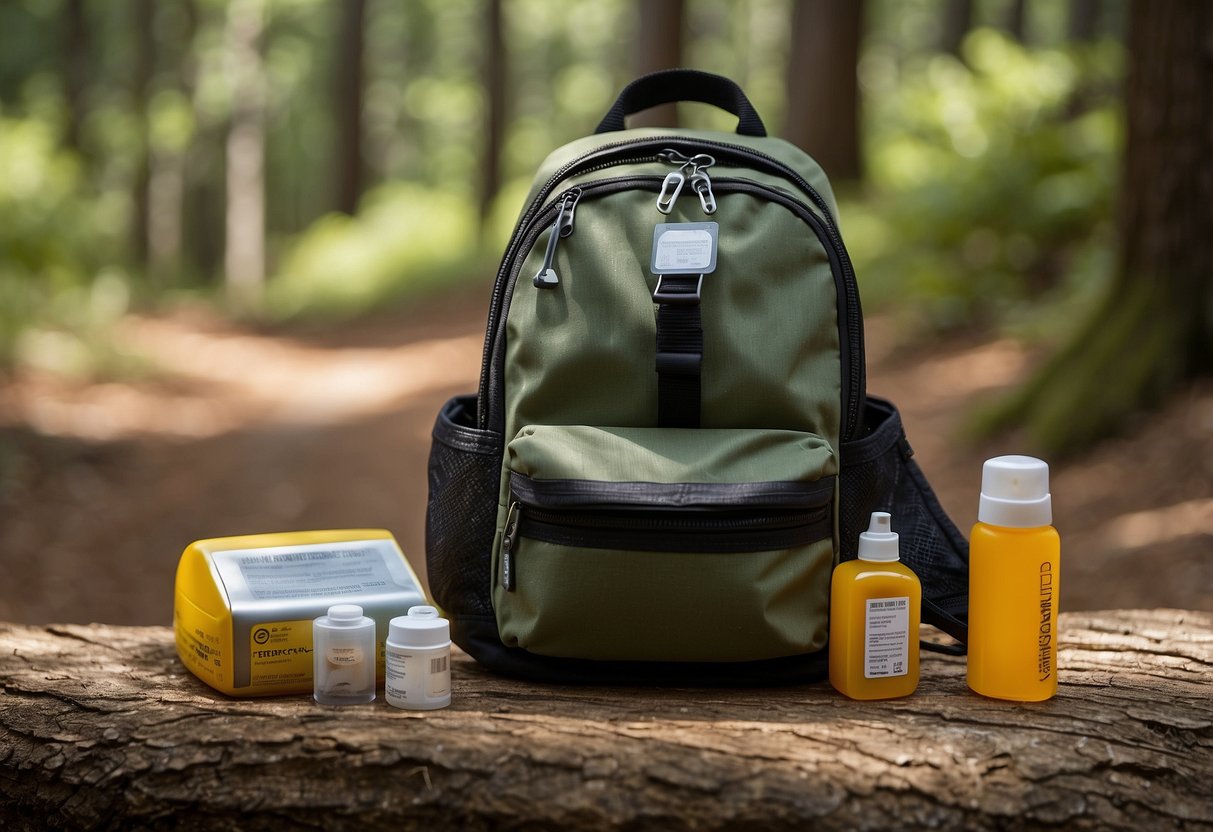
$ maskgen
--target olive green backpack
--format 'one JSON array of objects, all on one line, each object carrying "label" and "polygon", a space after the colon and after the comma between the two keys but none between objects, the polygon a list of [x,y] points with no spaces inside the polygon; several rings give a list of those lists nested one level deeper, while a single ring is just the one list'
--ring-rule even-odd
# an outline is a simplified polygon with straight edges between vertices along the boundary
[{"label": "olive green backpack", "polygon": [[[436,420],[430,461],[427,552],[430,591],[451,619],[455,643],[492,669],[531,678],[598,683],[761,683],[825,677],[830,574],[838,560],[852,558],[871,510],[891,510],[905,561],[923,580],[923,620],[964,641],[967,603],[967,546],[914,463],[893,405],[866,395],[862,319],[855,276],[838,228],[832,191],[822,169],[796,146],[770,136],[741,89],[725,78],[686,69],[645,76],[625,88],[594,134],[558,149],[542,164],[493,285],[479,392],[448,401]],[[625,129],[624,116],[679,99],[711,103],[738,116],[737,134],[665,128]]]}]

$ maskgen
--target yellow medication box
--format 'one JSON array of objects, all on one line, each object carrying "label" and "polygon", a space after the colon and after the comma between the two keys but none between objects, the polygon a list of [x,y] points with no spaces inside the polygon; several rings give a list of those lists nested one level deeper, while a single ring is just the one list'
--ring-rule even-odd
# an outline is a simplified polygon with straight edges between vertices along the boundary
[{"label": "yellow medication box", "polygon": [[383,680],[383,647],[390,618],[406,614],[410,607],[427,603],[419,582],[390,531],[357,529],[281,533],[209,539],[193,542],[183,552],[177,569],[174,604],[174,627],[178,654],[187,668],[214,689],[231,696],[255,696],[311,692],[313,687],[312,623],[333,604],[358,604],[376,623],[379,680]]}]

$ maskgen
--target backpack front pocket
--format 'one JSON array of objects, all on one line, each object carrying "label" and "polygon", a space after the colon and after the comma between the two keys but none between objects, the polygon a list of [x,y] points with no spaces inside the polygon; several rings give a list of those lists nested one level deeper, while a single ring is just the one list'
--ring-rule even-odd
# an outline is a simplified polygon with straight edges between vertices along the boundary
[{"label": "backpack front pocket", "polygon": [[543,655],[608,660],[697,661],[749,661],[811,652],[825,646],[829,576],[834,558],[834,500],[836,461],[828,442],[814,435],[795,431],[537,426],[525,427],[507,447],[509,493],[494,551],[494,604],[502,642]]}]

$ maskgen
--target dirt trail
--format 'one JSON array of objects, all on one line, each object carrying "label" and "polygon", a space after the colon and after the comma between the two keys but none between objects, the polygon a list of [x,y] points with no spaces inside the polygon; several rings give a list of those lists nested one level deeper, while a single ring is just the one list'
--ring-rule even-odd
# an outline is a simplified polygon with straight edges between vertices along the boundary
[{"label": "dirt trail", "polygon": [[[115,335],[124,345],[155,358],[165,373],[151,382],[80,386],[38,377],[22,377],[0,388],[0,427],[8,449],[0,460],[0,621],[166,624],[170,618],[173,573],[181,548],[194,538],[301,528],[389,527],[422,573],[428,435],[437,409],[449,396],[474,389],[479,368],[488,290],[478,287],[381,317],[313,332],[260,333],[196,313],[128,320]],[[1063,534],[1063,607],[1069,609],[1171,606],[1213,610],[1213,385],[1199,385],[1119,438],[1055,470],[1056,523]],[[877,319],[868,323],[870,389],[899,403],[919,460],[962,529],[973,522],[982,458],[1017,449],[1009,442],[971,449],[954,441],[969,403],[1022,377],[1030,358],[1013,342],[958,340],[911,352],[896,347]]]}]

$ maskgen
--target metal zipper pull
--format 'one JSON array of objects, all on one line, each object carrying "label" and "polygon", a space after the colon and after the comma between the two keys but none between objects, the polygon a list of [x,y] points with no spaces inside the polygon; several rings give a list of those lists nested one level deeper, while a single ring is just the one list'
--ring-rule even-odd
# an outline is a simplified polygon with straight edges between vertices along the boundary
[{"label": "metal zipper pull", "polygon": [[657,210],[663,214],[670,214],[686,182],[686,168],[690,163],[690,159],[676,150],[667,148],[657,154],[657,159],[666,164],[677,166],[679,169],[666,175],[656,204]]},{"label": "metal zipper pull", "polygon": [[513,555],[517,537],[518,528],[521,519],[522,507],[517,500],[510,504],[507,514],[501,546],[502,583],[506,591],[514,591],[516,582],[513,560]]},{"label": "metal zipper pull", "polygon": [[657,200],[657,210],[664,214],[670,213],[685,183],[685,175],[680,171],[675,171],[668,174],[663,181],[662,188]]},{"label": "metal zipper pull", "polygon": [[715,157],[705,153],[698,153],[690,157],[668,147],[657,154],[658,160],[668,164],[679,166],[679,170],[668,174],[665,178],[657,202],[657,208],[661,213],[669,215],[685,183],[689,180],[693,189],[698,195],[704,212],[709,215],[715,213],[717,207],[706,170],[716,163]]},{"label": "metal zipper pull", "polygon": [[704,213],[710,215],[715,213],[717,209],[717,205],[713,192],[712,194],[710,178],[704,169],[700,169],[692,176],[690,181],[693,189],[699,197],[702,209]]},{"label": "metal zipper pull", "polygon": [[552,288],[559,284],[559,277],[552,266],[559,239],[572,235],[575,207],[581,195],[581,189],[575,188],[566,193],[562,199],[555,221],[550,232],[543,262],[539,270],[533,279],[533,284],[540,288]]}]

